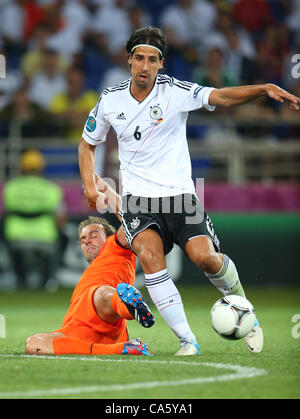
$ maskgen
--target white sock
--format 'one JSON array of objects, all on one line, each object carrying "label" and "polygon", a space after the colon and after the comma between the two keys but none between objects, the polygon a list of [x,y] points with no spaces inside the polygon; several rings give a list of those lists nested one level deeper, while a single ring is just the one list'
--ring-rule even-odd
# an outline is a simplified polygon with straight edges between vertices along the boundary
[{"label": "white sock", "polygon": [[150,296],[162,316],[170,328],[181,341],[186,340],[195,340],[195,337],[190,328],[187,321],[182,302],[181,297],[175,285],[169,275],[167,269],[165,269],[154,274],[145,274],[145,283]]},{"label": "white sock", "polygon": [[234,263],[228,256],[224,254],[224,260],[223,265],[220,271],[216,274],[211,274],[205,273],[209,279],[216,287],[218,289],[224,294],[222,295],[227,295],[231,294],[238,295],[245,298],[245,294],[241,283],[239,279],[238,273]]}]

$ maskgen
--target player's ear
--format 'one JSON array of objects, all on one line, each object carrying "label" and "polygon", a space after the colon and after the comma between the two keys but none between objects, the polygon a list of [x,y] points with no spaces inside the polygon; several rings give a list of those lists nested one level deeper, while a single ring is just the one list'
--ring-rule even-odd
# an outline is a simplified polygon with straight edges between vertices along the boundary
[{"label": "player's ear", "polygon": [[160,61],[159,71],[160,70],[164,67],[164,59],[163,57]]},{"label": "player's ear", "polygon": [[128,63],[131,68],[132,62],[132,54],[129,54],[128,57]]}]

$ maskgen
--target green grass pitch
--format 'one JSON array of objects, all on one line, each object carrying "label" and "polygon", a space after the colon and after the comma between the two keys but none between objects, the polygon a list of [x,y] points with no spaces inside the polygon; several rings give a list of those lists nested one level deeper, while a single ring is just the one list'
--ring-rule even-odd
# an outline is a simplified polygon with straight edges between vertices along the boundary
[{"label": "green grass pitch", "polygon": [[[283,398],[298,399],[300,395],[300,288],[248,288],[247,297],[254,304],[265,335],[265,346],[262,354],[253,354],[248,351],[243,340],[239,341],[227,341],[216,335],[210,326],[209,317],[210,309],[215,301],[222,296],[212,287],[184,287],[179,284],[188,319],[201,347],[201,355],[196,357],[175,357],[174,353],[178,350],[178,342],[155,309],[156,324],[150,329],[143,329],[135,321],[129,322],[130,337],[142,337],[152,351],[153,357],[114,356],[92,357],[87,356],[39,357],[24,357],[24,344],[26,337],[35,333],[52,331],[59,327],[67,309],[72,290],[63,289],[53,294],[41,292],[26,291],[12,294],[0,293],[0,318],[6,320],[6,338],[0,338],[0,399],[11,398],[88,398],[111,399],[170,399]],[[142,291],[147,299],[147,290]]]}]

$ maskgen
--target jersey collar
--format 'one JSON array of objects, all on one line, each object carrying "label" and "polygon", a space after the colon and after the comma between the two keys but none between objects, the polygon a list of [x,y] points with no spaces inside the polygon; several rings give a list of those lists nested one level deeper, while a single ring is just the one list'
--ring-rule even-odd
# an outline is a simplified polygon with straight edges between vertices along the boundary
[{"label": "jersey collar", "polygon": [[140,105],[144,104],[153,98],[157,93],[157,84],[158,74],[151,90],[144,100],[140,102],[131,94],[131,86],[132,78],[131,76],[130,81],[128,85],[128,93],[131,99],[135,104]]}]

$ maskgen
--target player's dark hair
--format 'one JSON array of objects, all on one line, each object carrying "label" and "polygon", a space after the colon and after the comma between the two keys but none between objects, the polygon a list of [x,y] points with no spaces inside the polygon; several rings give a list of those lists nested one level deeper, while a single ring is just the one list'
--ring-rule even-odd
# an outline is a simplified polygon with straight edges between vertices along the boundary
[{"label": "player's dark hair", "polygon": [[115,234],[116,230],[115,229],[106,219],[98,217],[93,216],[89,216],[89,217],[81,222],[78,227],[78,234],[80,239],[80,236],[82,229],[89,225],[93,224],[97,224],[102,225],[105,231],[106,237],[108,237],[114,234]]},{"label": "player's dark hair", "polygon": [[143,44],[152,45],[160,50],[162,53],[161,59],[165,57],[166,49],[166,39],[164,33],[158,28],[149,26],[143,28],[137,29],[131,36],[126,45],[126,50],[128,54],[132,54],[132,50],[136,45]]}]

